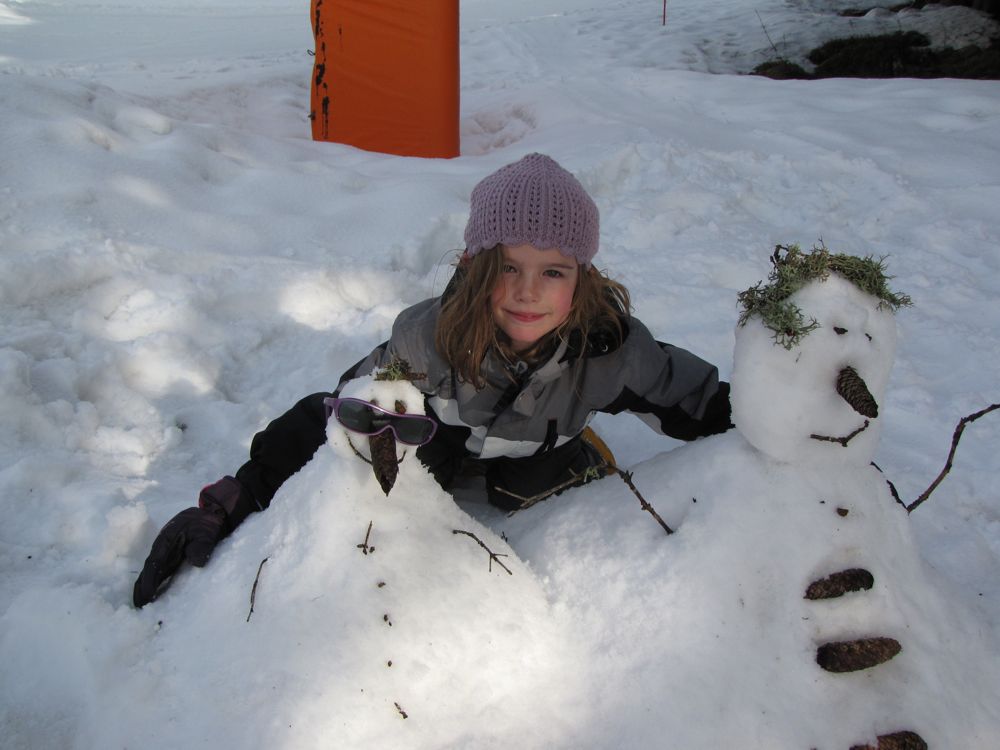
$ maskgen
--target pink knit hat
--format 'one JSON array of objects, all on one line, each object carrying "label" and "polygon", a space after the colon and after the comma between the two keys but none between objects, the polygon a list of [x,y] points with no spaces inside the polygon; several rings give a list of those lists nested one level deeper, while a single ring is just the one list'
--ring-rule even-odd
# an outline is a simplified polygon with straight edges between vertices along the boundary
[{"label": "pink knit hat", "polygon": [[512,245],[529,244],[539,249],[558,248],[563,255],[576,259],[581,265],[589,267],[599,245],[599,213],[595,204],[577,179],[548,156],[532,153],[484,178],[472,191],[469,221],[465,230],[466,255],[470,257],[499,244]]}]

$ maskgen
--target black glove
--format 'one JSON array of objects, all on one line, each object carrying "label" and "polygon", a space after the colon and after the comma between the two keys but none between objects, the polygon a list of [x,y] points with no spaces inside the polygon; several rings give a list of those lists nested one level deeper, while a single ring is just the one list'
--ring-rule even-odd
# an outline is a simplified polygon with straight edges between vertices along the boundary
[{"label": "black glove", "polygon": [[199,506],[185,509],[171,519],[158,534],[133,589],[133,600],[136,607],[141,607],[155,599],[185,559],[197,568],[205,565],[217,543],[251,512],[237,480],[229,476],[203,489],[199,501]]}]

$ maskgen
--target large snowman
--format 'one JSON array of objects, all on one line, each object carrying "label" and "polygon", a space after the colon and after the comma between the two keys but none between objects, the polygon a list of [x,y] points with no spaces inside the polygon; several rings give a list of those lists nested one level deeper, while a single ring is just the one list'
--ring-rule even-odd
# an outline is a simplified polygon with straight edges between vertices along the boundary
[{"label": "large snowman", "polygon": [[[609,479],[575,491],[574,503],[554,501],[527,518],[519,514],[507,521],[507,536],[555,586],[598,647],[616,655],[614,663],[592,665],[591,687],[609,726],[642,726],[646,716],[657,715],[663,736],[650,726],[648,747],[678,735],[685,750],[726,747],[760,750],[915,750],[926,747],[984,749],[997,746],[1000,718],[995,702],[998,672],[974,614],[958,605],[919,557],[905,509],[893,498],[885,477],[873,464],[897,333],[893,312],[909,300],[890,291],[880,260],[831,254],[822,247],[807,254],[794,247],[775,252],[772,277],[740,296],[745,308],[736,332],[732,395],[735,430],[671,450],[633,468],[631,479],[676,532],[667,537],[622,491],[618,502]],[[616,615],[588,614],[592,602],[573,596],[596,572],[618,584],[605,586],[602,604]],[[584,563],[547,559],[538,552],[573,545]],[[719,708],[713,721],[692,723],[688,715],[709,704]],[[634,658],[625,644],[643,644]],[[633,508],[634,519],[624,521],[623,508]]]},{"label": "large snowman", "polygon": [[[886,492],[886,481],[872,465],[881,425],[880,412],[897,342],[893,312],[910,300],[889,290],[881,263],[872,259],[830,254],[824,247],[805,255],[796,247],[775,249],[770,284],[754,286],[739,297],[745,308],[737,330],[732,381],[733,421],[743,437],[759,452],[762,466],[802,488],[794,506],[781,509],[797,516],[796,534],[815,548],[809,566],[788,572],[803,597],[802,613],[818,666],[831,676],[858,673],[886,664],[905,650],[908,616],[920,616],[898,605],[915,592],[900,589],[910,576],[897,574],[898,566],[909,566],[911,574],[922,569],[915,555],[900,556],[900,550],[913,551],[912,542],[898,543],[905,534],[905,514]],[[845,727],[854,721],[861,736],[873,724],[883,729],[876,746],[917,750],[928,745],[908,722],[919,724],[919,717],[888,707],[868,715],[844,716]],[[923,687],[906,670],[909,650],[899,666],[883,669],[898,681],[882,676],[875,691],[870,677],[816,677],[832,694],[869,693],[874,700],[882,687],[900,695]],[[932,644],[911,644],[917,650]]]}]

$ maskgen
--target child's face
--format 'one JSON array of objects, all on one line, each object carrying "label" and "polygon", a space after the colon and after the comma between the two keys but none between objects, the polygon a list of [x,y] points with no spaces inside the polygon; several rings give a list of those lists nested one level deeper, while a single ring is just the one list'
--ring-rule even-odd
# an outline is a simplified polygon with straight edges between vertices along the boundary
[{"label": "child's face", "polygon": [[530,245],[503,246],[503,271],[500,281],[492,292],[490,300],[493,319],[497,326],[507,334],[515,351],[522,351],[529,348],[545,335],[559,327],[569,316],[579,275],[579,268],[576,261],[561,254],[558,249],[539,250]]}]

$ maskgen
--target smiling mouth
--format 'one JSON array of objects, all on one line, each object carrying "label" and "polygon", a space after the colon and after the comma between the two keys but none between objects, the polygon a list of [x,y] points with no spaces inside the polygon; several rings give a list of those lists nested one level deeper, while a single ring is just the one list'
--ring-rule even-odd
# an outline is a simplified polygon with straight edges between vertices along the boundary
[{"label": "smiling mouth", "polygon": [[544,317],[544,314],[540,313],[524,313],[512,311],[507,311],[507,314],[516,321],[527,323],[534,322]]},{"label": "smiling mouth", "polygon": [[811,433],[810,438],[816,440],[837,443],[846,448],[851,440],[868,428],[870,424],[869,420],[866,419],[861,427],[858,428],[846,436],[841,437],[825,436]]}]

